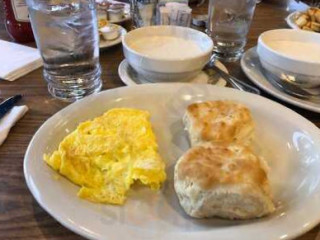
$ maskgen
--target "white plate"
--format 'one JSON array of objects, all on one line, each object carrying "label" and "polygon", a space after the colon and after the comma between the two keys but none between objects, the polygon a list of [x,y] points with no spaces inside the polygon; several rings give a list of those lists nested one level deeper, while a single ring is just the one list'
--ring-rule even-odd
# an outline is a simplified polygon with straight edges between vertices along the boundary
[{"label": "white plate", "polygon": [[[24,161],[24,172],[27,184],[34,197],[44,209],[66,227],[79,234],[90,239],[127,240],[135,239],[162,240],[240,240],[264,240],[291,239],[309,230],[320,221],[320,130],[306,119],[284,106],[260,96],[232,89],[202,84],[186,84],[172,83],[170,84],[147,84],[113,89],[96,94],[70,105],[53,116],[42,125],[33,138],[26,153]],[[256,124],[256,151],[268,161],[271,169],[270,179],[277,207],[276,212],[269,217],[247,221],[234,221],[218,219],[192,219],[185,214],[179,205],[173,186],[173,169],[176,161],[189,146],[181,119],[187,106],[195,101],[226,99],[235,100],[247,105],[251,111]],[[50,153],[58,147],[59,142],[81,122],[93,118],[114,107],[130,107],[148,110],[151,114],[151,120],[159,145],[160,154],[166,162],[167,179],[161,191],[155,192],[145,187],[136,187],[130,191],[130,196],[124,206],[116,206],[96,204],[80,199],[76,195],[79,188],[62,177],[57,179],[57,174],[42,161],[43,153]]]},{"label": "white plate", "polygon": [[299,11],[295,11],[288,15],[289,16],[285,19],[287,23],[290,28],[295,29],[301,30],[301,29],[295,22],[295,20],[304,12]]},{"label": "white plate", "polygon": [[292,13],[288,15],[289,16],[285,19],[289,27],[290,27],[294,29],[300,29],[298,25],[295,22],[295,21],[302,12],[298,11],[296,11]]},{"label": "white plate", "polygon": [[102,37],[100,37],[99,48],[102,49],[108,48],[121,43],[122,41],[122,36],[126,34],[127,33],[126,29],[121,26],[118,25],[116,26],[120,27],[120,36],[117,38],[113,40],[109,41],[104,40]]},{"label": "white plate", "polygon": [[306,100],[300,99],[285,93],[273,86],[264,75],[261,71],[261,67],[258,56],[256,50],[256,46],[246,51],[243,55],[241,61],[241,65],[242,69],[248,78],[259,87],[274,96],[284,101],[296,106],[312,111],[320,113],[320,103],[313,102]]},{"label": "white plate", "polygon": [[[139,75],[129,64],[125,58],[120,64],[118,68],[118,72],[119,76],[123,83],[129,86],[133,85],[142,84],[151,84],[151,82],[148,82],[144,77]],[[209,79],[209,77],[206,73],[202,71],[194,78],[189,81],[191,83],[198,83],[207,84]],[[223,78],[221,78],[219,74],[215,74],[211,77],[213,78],[217,81],[215,85],[224,87],[227,83],[226,82]],[[215,65],[225,72],[228,73],[228,72],[227,68],[219,61],[215,61]]]}]

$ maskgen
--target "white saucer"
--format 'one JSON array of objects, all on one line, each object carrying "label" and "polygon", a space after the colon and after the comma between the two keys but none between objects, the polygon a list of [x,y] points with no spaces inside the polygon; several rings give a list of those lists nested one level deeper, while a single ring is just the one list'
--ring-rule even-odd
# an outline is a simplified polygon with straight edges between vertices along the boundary
[{"label": "white saucer", "polygon": [[274,96],[284,101],[296,106],[312,111],[320,113],[320,104],[306,100],[300,99],[293,96],[287,94],[278,89],[271,84],[261,71],[261,67],[260,63],[259,58],[256,51],[256,46],[246,51],[243,55],[241,61],[241,65],[242,69],[248,78],[255,84],[262,89]]},{"label": "white saucer", "polygon": [[[137,73],[128,63],[125,58],[120,64],[118,68],[118,73],[123,83],[129,86],[133,85],[142,84],[149,84],[151,83],[142,76]],[[194,78],[187,82],[194,83],[208,84],[209,77],[206,73],[202,71]],[[215,85],[224,87],[225,85],[226,87],[226,81],[217,74],[215,74],[211,77],[218,80],[217,81]],[[225,72],[228,73],[228,71],[224,65],[220,62],[216,61],[215,65]]]},{"label": "white saucer", "polygon": [[100,40],[99,47],[101,49],[109,48],[110,47],[118,44],[121,43],[122,39],[122,36],[126,34],[127,32],[127,30],[121,26],[117,25],[119,28],[120,26],[120,36],[117,38],[113,40],[109,41],[107,41],[103,39],[100,36]]}]

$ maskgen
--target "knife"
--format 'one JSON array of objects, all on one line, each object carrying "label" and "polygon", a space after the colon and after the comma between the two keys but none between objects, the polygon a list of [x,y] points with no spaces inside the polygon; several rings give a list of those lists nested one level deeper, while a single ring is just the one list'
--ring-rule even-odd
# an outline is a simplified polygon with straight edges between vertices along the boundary
[{"label": "knife", "polygon": [[9,111],[13,108],[16,103],[22,98],[22,95],[16,95],[7,99],[1,103],[0,104],[0,119]]}]

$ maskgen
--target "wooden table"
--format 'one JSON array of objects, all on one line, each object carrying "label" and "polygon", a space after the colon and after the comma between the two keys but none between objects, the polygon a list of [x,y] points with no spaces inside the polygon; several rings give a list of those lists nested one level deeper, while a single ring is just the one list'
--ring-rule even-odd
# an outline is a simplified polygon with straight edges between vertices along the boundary
[{"label": "wooden table", "polygon": [[[17,94],[23,94],[24,96],[22,103],[27,105],[30,109],[24,118],[17,123],[10,133],[8,138],[0,148],[0,240],[22,239],[25,240],[45,239],[74,240],[83,238],[75,234],[62,226],[51,217],[39,206],[30,193],[26,186],[23,174],[23,158],[29,142],[36,131],[48,118],[68,104],[52,98],[48,93],[45,81],[42,76],[42,69],[39,69],[13,82],[0,81],[0,97],[5,98]],[[302,6],[291,0],[264,0],[257,8],[250,32],[247,48],[254,46],[260,33],[270,29],[281,28],[286,28],[286,24],[284,20],[288,13]],[[121,45],[100,52],[100,60],[103,71],[102,77],[103,81],[103,88],[108,89],[123,86],[119,78],[117,71],[118,66],[123,58]],[[281,103],[289,107],[310,120],[320,127],[320,114],[309,112],[284,103],[264,93],[265,96]],[[302,240],[320,240],[320,224],[318,226],[297,239]],[[231,64],[227,64],[229,71],[234,75],[246,81],[249,81],[242,72],[240,68],[239,62]],[[4,28],[4,25],[0,25],[0,39],[10,40]],[[194,8],[195,13],[204,12],[206,7]]]}]

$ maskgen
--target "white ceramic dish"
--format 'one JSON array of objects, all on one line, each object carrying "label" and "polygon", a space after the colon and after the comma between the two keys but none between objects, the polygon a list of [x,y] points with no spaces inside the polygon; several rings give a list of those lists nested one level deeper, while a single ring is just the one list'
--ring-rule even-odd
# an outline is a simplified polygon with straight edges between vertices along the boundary
[{"label": "white ceramic dish", "polygon": [[122,35],[123,36],[127,33],[126,29],[121,26],[117,26],[120,28],[120,36],[117,38],[113,40],[107,41],[103,39],[101,38],[103,37],[100,37],[99,48],[102,49],[108,48],[116,45],[121,43],[122,39]]},{"label": "white ceramic dish", "polygon": [[280,78],[285,75],[288,79],[292,79],[294,83],[302,87],[315,87],[320,85],[320,60],[309,60],[307,56],[303,56],[304,60],[300,59],[304,53],[305,46],[295,53],[297,55],[290,55],[284,53],[284,49],[276,51],[271,45],[277,42],[287,42],[287,48],[292,48],[294,43],[306,44],[307,43],[315,45],[319,47],[313,51],[320,49],[320,35],[316,33],[307,31],[284,29],[277,29],[264,32],[259,36],[257,50],[261,64],[267,70]]},{"label": "white ceramic dish", "polygon": [[109,24],[108,26],[103,27],[99,29],[100,35],[101,33],[100,37],[106,41],[111,41],[116,39],[119,38],[121,33],[120,32],[121,28],[117,25],[113,24]]},{"label": "white ceramic dish", "polygon": [[[125,59],[119,64],[118,70],[119,78],[123,81],[122,82],[129,86],[133,85],[142,84],[148,84],[152,82],[150,82],[142,76],[137,73],[128,63]],[[209,76],[204,72],[202,70],[198,75],[188,81],[190,83],[196,83],[207,84],[209,80]],[[216,82],[214,85],[225,87],[227,83],[219,74],[213,74],[215,75],[211,76]],[[215,65],[225,72],[228,73],[228,71],[224,65],[219,61],[215,61]]]},{"label": "white ceramic dish", "polygon": [[124,4],[124,17],[122,19],[118,20],[107,20],[111,23],[119,24],[129,20],[131,19],[130,10],[130,4],[122,2],[110,0],[108,0],[108,2],[113,3],[120,3]]},{"label": "white ceramic dish", "polygon": [[[26,153],[24,163],[24,172],[27,184],[34,197],[43,208],[67,228],[89,239],[108,240],[122,239],[175,240],[179,239],[190,240],[236,240],[240,239],[251,240],[262,240],[291,239],[309,230],[320,221],[320,130],[306,119],[286,107],[265,98],[233,89],[200,84],[172,84],[148,84],[114,89],[90,96],[66,107],[46,121],[35,134]],[[277,207],[276,212],[269,217],[247,221],[234,221],[218,219],[192,219],[185,214],[179,205],[173,186],[173,169],[176,161],[189,146],[181,119],[187,106],[194,102],[215,99],[228,99],[242,102],[248,106],[256,123],[256,151],[268,161],[271,169],[270,179]],[[162,189],[158,193],[144,187],[136,187],[130,192],[130,196],[124,207],[96,204],[80,199],[75,195],[79,188],[62,177],[57,179],[57,174],[42,161],[43,153],[49,153],[56,149],[62,138],[75,129],[78,123],[93,118],[114,107],[133,107],[150,111],[152,124],[159,144],[159,150],[166,163],[167,179]]]},{"label": "white ceramic dish", "polygon": [[[140,74],[154,82],[165,82],[176,81],[182,79],[190,79],[198,74],[209,60],[213,49],[213,42],[207,35],[199,31],[190,28],[174,26],[153,26],[149,27],[145,27],[133,30],[122,39],[124,55],[131,66]],[[195,43],[201,48],[201,52],[186,58],[179,57],[176,59],[169,59],[164,56],[160,57],[152,57],[144,55],[131,47],[139,39],[147,37],[155,37],[153,36],[160,37],[167,36],[190,40]],[[167,55],[171,55],[169,51]]]},{"label": "white ceramic dish", "polygon": [[295,11],[288,15],[289,16],[285,19],[287,23],[290,28],[300,30],[299,26],[295,23],[295,20],[303,13],[299,11]]},{"label": "white ceramic dish", "polygon": [[293,12],[287,16],[287,18],[285,19],[289,27],[293,29],[297,29],[300,30],[301,28],[296,24],[296,20],[298,19],[300,15],[307,11],[308,7],[307,7],[304,12],[300,11],[297,11]]},{"label": "white ceramic dish", "polygon": [[241,65],[242,69],[248,78],[256,85],[272,95],[286,102],[304,109],[320,113],[320,103],[313,102],[306,100],[300,99],[285,93],[280,90],[272,85],[264,75],[261,70],[261,65],[256,50],[256,46],[246,51],[243,55],[241,61]]}]

